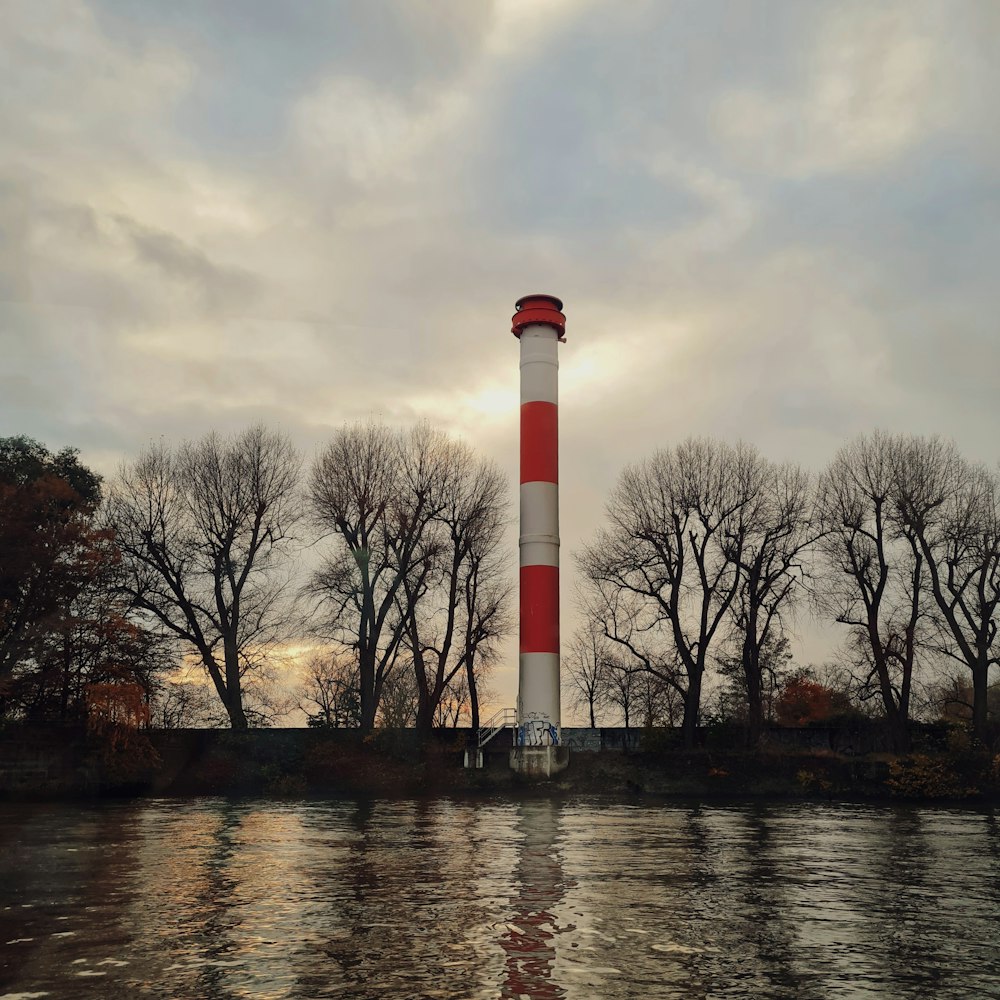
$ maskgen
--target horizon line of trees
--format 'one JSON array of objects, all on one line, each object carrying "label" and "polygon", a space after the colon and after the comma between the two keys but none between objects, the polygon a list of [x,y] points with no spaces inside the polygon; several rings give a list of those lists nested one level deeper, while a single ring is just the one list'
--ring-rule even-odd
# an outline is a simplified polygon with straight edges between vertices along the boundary
[{"label": "horizon line of trees", "polygon": [[784,682],[817,684],[815,678],[780,676],[791,617],[798,606],[844,627],[843,688],[855,707],[877,707],[897,752],[909,750],[915,680],[935,676],[939,687],[957,693],[965,682],[971,695],[970,716],[974,737],[985,745],[990,740],[990,669],[1000,663],[1000,645],[996,641],[1000,602],[1000,481],[995,471],[963,459],[954,443],[939,438],[874,432],[847,443],[817,477],[795,465],[770,462],[752,446],[692,438],[625,469],[607,502],[606,523],[579,555],[585,625],[574,641],[569,671],[578,702],[591,710],[599,703],[621,706],[636,678],[654,693],[659,716],[680,721],[686,747],[694,745],[702,714],[706,679],[715,682],[730,714],[743,718],[750,746],[760,741]]},{"label": "horizon line of trees", "polygon": [[[226,438],[212,432],[196,442],[152,445],[121,467],[106,489],[70,448],[55,454],[25,436],[0,440],[0,718],[74,720],[84,716],[89,684],[140,687],[156,724],[171,725],[195,717],[240,728],[267,723],[290,706],[279,682],[282,647],[306,634],[329,651],[310,662],[303,698],[316,725],[414,725],[422,731],[466,717],[478,727],[481,686],[512,623],[510,581],[502,545],[509,507],[506,480],[495,464],[425,423],[402,431],[372,422],[342,426],[308,469],[288,438],[258,425]],[[706,712],[739,720],[754,746],[772,721],[791,718],[780,699],[819,683],[789,665],[789,623],[800,608],[844,628],[841,689],[813,701],[861,708],[884,719],[896,750],[907,751],[917,688],[932,678],[955,699],[968,687],[972,730],[985,743],[990,736],[990,669],[998,663],[997,624],[1000,601],[1000,488],[996,472],[965,460],[951,441],[876,432],[848,442],[820,475],[765,459],[752,445],[693,438],[625,469],[608,500],[605,524],[578,555],[584,625],[570,645],[565,679],[593,722],[598,707],[647,724],[678,724],[689,747]],[[209,683],[178,683],[170,678],[181,663]],[[313,549],[313,566],[304,573],[302,556]]]},{"label": "horizon line of trees", "polygon": [[[117,684],[127,700],[140,688],[155,724],[226,721],[235,730],[265,724],[294,706],[279,682],[282,646],[306,634],[329,648],[318,669],[312,664],[303,697],[317,720],[350,720],[365,730],[398,719],[426,730],[465,711],[478,727],[480,689],[510,624],[510,592],[501,545],[508,509],[507,483],[495,464],[425,423],[404,431],[372,423],[343,426],[304,476],[301,457],[287,437],[257,425],[228,438],[214,433],[176,447],[156,443],[122,466],[106,490],[71,448],[55,454],[25,436],[0,441],[0,719],[84,721],[90,686]],[[357,711],[325,713],[323,687],[347,664]],[[302,581],[298,561],[310,546],[323,547],[318,567]],[[179,669],[201,673],[216,698],[206,698],[205,684],[170,680]]]}]

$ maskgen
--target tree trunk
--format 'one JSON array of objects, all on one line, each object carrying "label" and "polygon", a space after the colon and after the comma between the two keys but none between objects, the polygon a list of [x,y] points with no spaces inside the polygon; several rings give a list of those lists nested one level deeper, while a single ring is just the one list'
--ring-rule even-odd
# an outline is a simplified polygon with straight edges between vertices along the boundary
[{"label": "tree trunk", "polygon": [[249,729],[249,724],[242,706],[237,702],[226,706],[230,721],[232,730],[245,730]]},{"label": "tree trunk", "polygon": [[443,687],[440,662],[438,663],[433,678],[433,683],[429,682],[425,658],[417,643],[417,638],[414,628],[412,636],[414,652],[413,663],[417,685],[417,707],[415,725],[417,736],[425,741],[430,738],[434,725],[434,717],[443,694]]},{"label": "tree trunk", "polygon": [[225,635],[224,644],[226,679],[226,690],[227,696],[225,706],[230,719],[231,728],[235,730],[245,730],[249,727],[242,702],[241,681],[239,667],[238,650],[235,635]]},{"label": "tree trunk", "polygon": [[467,681],[470,699],[470,706],[471,726],[473,733],[477,733],[480,726],[480,719],[478,693],[475,675],[473,657],[469,656],[467,662]]},{"label": "tree trunk", "polygon": [[756,610],[752,610],[747,623],[742,652],[742,660],[747,698],[747,726],[746,739],[748,748],[756,748],[760,743],[763,727],[762,682],[760,663],[760,650],[756,644],[757,620]]},{"label": "tree trunk", "polygon": [[893,751],[899,754],[907,754],[910,749],[910,738],[906,715],[895,707],[887,708],[887,719]]},{"label": "tree trunk", "polygon": [[377,707],[377,700],[375,694],[375,665],[373,651],[363,650],[359,657],[360,711],[360,727],[362,732],[366,734],[370,733],[374,730]]},{"label": "tree trunk", "polygon": [[973,732],[976,740],[985,746],[989,740],[988,721],[988,664],[979,663],[972,666],[973,680]]},{"label": "tree trunk", "polygon": [[682,725],[683,745],[686,750],[696,749],[697,741],[697,733],[700,709],[701,673],[699,672],[688,676],[688,684],[684,699],[684,711]]},{"label": "tree trunk", "polygon": [[429,738],[433,729],[434,715],[439,699],[434,699],[431,694],[423,685],[418,685],[419,694],[415,725],[417,734],[423,739]]},{"label": "tree trunk", "polygon": [[907,753],[909,749],[908,714],[905,707],[897,704],[882,643],[875,623],[870,621],[868,635],[876,672],[879,682],[883,708],[894,752],[899,753]]},{"label": "tree trunk", "polygon": [[745,674],[748,701],[747,728],[747,746],[752,749],[758,747],[762,739],[764,717],[763,710],[761,677],[759,669],[750,669]]}]

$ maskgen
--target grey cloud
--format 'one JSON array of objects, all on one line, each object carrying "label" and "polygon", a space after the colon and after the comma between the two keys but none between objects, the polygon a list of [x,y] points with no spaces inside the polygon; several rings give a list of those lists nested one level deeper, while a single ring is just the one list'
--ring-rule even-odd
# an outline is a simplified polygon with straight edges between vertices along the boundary
[{"label": "grey cloud", "polygon": [[251,311],[260,288],[261,280],[246,269],[217,263],[206,252],[171,233],[150,227],[122,214],[104,215],[87,204],[62,201],[52,197],[42,185],[13,179],[0,183],[0,300],[96,308],[124,320],[151,319],[154,308],[129,274],[123,272],[128,263],[117,255],[124,240],[133,258],[167,280],[188,287],[208,313]]},{"label": "grey cloud", "polygon": [[30,296],[30,279],[28,262],[25,250],[30,224],[30,202],[25,196],[23,184],[0,177],[0,301],[25,300]]},{"label": "grey cloud", "polygon": [[126,233],[139,260],[154,267],[171,279],[193,286],[201,297],[206,309],[210,312],[237,307],[242,311],[250,311],[259,286],[259,280],[246,270],[217,264],[203,251],[185,242],[173,234],[145,226],[130,218],[119,215],[115,220]]},{"label": "grey cloud", "polygon": [[176,123],[180,133],[199,145],[208,158],[249,158],[256,166],[282,171],[286,106],[332,72],[362,78],[412,104],[421,100],[422,90],[453,78],[476,56],[491,17],[491,3],[460,0],[394,0],[364,4],[343,0],[320,4],[304,2],[273,4],[266,0],[168,3],[104,1],[94,5],[109,36],[137,48],[152,38],[177,47],[193,60],[198,71],[192,87],[178,109]]},{"label": "grey cloud", "polygon": [[21,374],[13,375],[0,375],[0,396],[4,401],[4,406],[9,407],[12,412],[29,410],[37,399],[39,388],[36,382],[26,375]]}]

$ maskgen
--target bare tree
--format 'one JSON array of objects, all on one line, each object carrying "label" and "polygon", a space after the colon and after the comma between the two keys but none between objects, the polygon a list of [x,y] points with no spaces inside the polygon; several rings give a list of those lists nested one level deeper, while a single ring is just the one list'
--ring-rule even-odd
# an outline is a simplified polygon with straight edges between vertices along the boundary
[{"label": "bare tree", "polygon": [[302,688],[300,706],[308,716],[308,724],[313,727],[356,728],[360,726],[360,677],[357,661],[343,655],[328,654],[312,656],[307,664],[307,676]]},{"label": "bare tree", "polygon": [[438,701],[433,720],[433,728],[457,728],[463,717],[468,717],[468,692],[464,675],[459,675],[447,688]]},{"label": "bare tree", "polygon": [[[969,723],[973,720],[974,704],[974,694],[968,673],[964,671],[942,675],[927,691],[928,718],[954,723]],[[989,685],[988,692],[989,715],[992,719],[1000,709],[1000,682],[994,681]]]},{"label": "bare tree", "polygon": [[419,566],[423,536],[439,502],[425,482],[414,495],[404,488],[402,465],[411,437],[379,424],[353,424],[341,429],[314,464],[310,479],[310,500],[314,518],[320,527],[336,536],[334,549],[308,587],[318,597],[329,626],[329,638],[356,655],[359,662],[362,730],[373,729],[383,685],[394,668],[407,623],[406,616],[398,614],[398,598],[405,578]]},{"label": "bare tree", "polygon": [[896,501],[899,440],[877,433],[859,438],[840,449],[819,483],[817,506],[824,533],[820,546],[831,571],[825,579],[821,598],[836,620],[850,628],[853,643],[862,654],[858,659],[878,689],[894,748],[901,753],[909,748],[908,724],[914,665],[922,641],[921,628],[928,623],[924,601],[925,577],[924,556],[912,545],[900,520]]},{"label": "bare tree", "polygon": [[[491,563],[500,533],[496,519],[504,501],[500,474],[425,424],[402,433],[377,424],[345,426],[316,462],[311,475],[311,501],[316,522],[336,536],[336,548],[310,583],[330,624],[330,637],[357,654],[360,672],[362,729],[373,728],[383,687],[406,651],[409,666],[425,680],[420,692],[421,722],[429,726],[437,699],[459,668],[467,667],[474,683],[474,656],[494,638],[503,619],[504,593],[496,587]],[[414,614],[417,603],[421,602],[421,619]]]},{"label": "bare tree", "polygon": [[150,707],[152,727],[166,729],[189,728],[220,728],[229,724],[229,719],[213,688],[205,683],[203,679],[192,679],[186,669],[182,668],[173,677],[160,680],[155,686]]},{"label": "bare tree", "polygon": [[565,674],[570,686],[572,700],[576,707],[587,710],[591,729],[596,727],[596,710],[605,703],[607,695],[606,671],[609,654],[608,641],[599,625],[591,621],[575,633],[570,643],[569,654],[565,661]]},{"label": "bare tree", "polygon": [[425,734],[432,728],[439,704],[460,673],[464,671],[466,689],[475,701],[472,708],[473,724],[478,727],[478,694],[476,690],[476,662],[488,656],[496,640],[506,631],[508,590],[503,575],[504,562],[500,550],[507,509],[506,479],[495,464],[478,459],[467,445],[443,439],[437,442],[445,459],[439,464],[441,509],[429,524],[420,571],[403,579],[401,615],[408,620],[405,642],[414,666],[419,698],[416,727]]},{"label": "bare tree", "polygon": [[[744,663],[745,650],[743,640],[738,630],[734,630],[727,652],[717,658],[718,676],[722,683],[716,692],[717,713],[722,720],[741,723],[746,727],[750,701],[747,689],[747,673]],[[756,674],[760,683],[761,714],[764,724],[774,722],[774,706],[783,683],[788,674],[792,656],[788,637],[781,629],[771,627],[757,650]]]},{"label": "bare tree", "polygon": [[435,712],[433,723],[435,728],[457,728],[464,718],[468,722],[470,711],[470,703],[469,692],[465,675],[459,673],[448,686],[439,700]]},{"label": "bare tree", "polygon": [[748,446],[690,439],[672,450],[658,451],[651,459],[625,470],[609,501],[606,511],[610,524],[582,554],[580,566],[592,585],[590,603],[608,638],[623,647],[638,669],[648,670],[676,688],[684,700],[683,736],[686,747],[694,747],[699,719],[702,686],[710,650],[738,592],[747,527],[743,516],[755,486],[748,472],[757,457]]},{"label": "bare tree", "polygon": [[409,728],[414,726],[418,708],[419,693],[417,689],[415,674],[409,662],[400,663],[400,669],[394,670],[387,675],[381,689],[376,723],[379,727],[388,729]]},{"label": "bare tree", "polygon": [[234,728],[247,728],[246,688],[266,664],[267,654],[288,622],[283,561],[300,514],[298,491],[300,458],[287,438],[257,425],[229,439],[212,434],[174,450],[163,444],[147,449],[134,464],[123,466],[110,494],[107,509],[126,568],[124,587],[137,609],[166,632],[190,646],[197,653]]},{"label": "bare tree", "polygon": [[962,459],[954,445],[937,438],[912,438],[900,444],[895,456],[900,517],[915,554],[914,558],[925,562],[931,591],[938,610],[943,652],[970,670],[973,692],[973,731],[984,744],[988,739],[989,668],[1000,663],[1000,645],[996,642],[1000,604],[1000,481],[995,473]]},{"label": "bare tree", "polygon": [[631,669],[624,658],[613,653],[604,662],[602,673],[605,704],[618,710],[621,714],[623,724],[626,730],[631,729],[634,721],[634,713],[641,701],[640,678],[643,674],[653,676],[648,671]]},{"label": "bare tree", "polygon": [[742,579],[737,598],[732,605],[733,637],[740,647],[743,682],[747,700],[747,741],[751,747],[761,740],[765,718],[763,692],[765,663],[761,654],[781,634],[783,616],[792,604],[805,575],[804,555],[821,532],[814,519],[811,477],[797,466],[775,464],[749,452],[743,466],[747,503],[740,509],[740,531],[733,543],[733,558],[740,564]]},{"label": "bare tree", "polygon": [[642,671],[635,675],[635,694],[634,703],[641,725],[647,728],[654,727],[667,727],[672,729],[680,724],[683,718],[683,702],[679,695],[675,686],[666,682],[661,678],[647,671]]},{"label": "bare tree", "polygon": [[[487,515],[473,526],[463,582],[461,615],[464,626],[463,655],[465,670],[465,686],[468,692],[470,725],[474,731],[480,727],[480,701],[489,695],[481,690],[481,682],[488,677],[500,652],[499,640],[510,632],[512,625],[510,606],[511,587],[506,558],[501,546],[503,523],[495,508],[487,508]],[[506,488],[504,488],[503,501],[506,510]]]}]

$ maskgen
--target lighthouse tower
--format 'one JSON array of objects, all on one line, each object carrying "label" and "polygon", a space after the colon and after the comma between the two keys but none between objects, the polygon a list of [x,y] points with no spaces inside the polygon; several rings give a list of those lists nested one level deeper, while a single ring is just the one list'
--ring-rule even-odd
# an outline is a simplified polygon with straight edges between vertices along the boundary
[{"label": "lighthouse tower", "polygon": [[566,767],[569,753],[560,742],[559,524],[558,477],[558,345],[565,340],[565,319],[560,298],[538,293],[518,299],[511,329],[520,342],[520,396],[519,687],[517,709],[517,745],[511,752],[511,766],[520,773],[547,776]]}]

